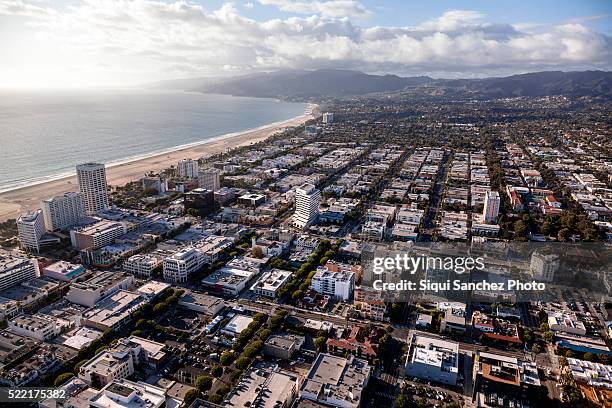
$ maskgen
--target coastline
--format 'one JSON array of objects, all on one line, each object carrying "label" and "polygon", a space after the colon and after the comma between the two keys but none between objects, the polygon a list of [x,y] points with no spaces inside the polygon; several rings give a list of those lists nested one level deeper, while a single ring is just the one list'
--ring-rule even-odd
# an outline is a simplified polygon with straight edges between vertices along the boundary
[{"label": "coastline", "polygon": [[[138,157],[127,158],[119,161],[108,163],[106,168],[108,185],[123,185],[131,181],[139,180],[147,171],[159,171],[177,164],[179,160],[186,158],[198,158],[211,155],[229,149],[256,143],[262,141],[286,128],[301,125],[313,117],[310,112],[284,121],[273,123],[256,128],[228,134],[168,149],[161,152],[154,152]],[[18,217],[23,211],[41,208],[41,200],[72,191],[77,191],[76,174],[59,176],[56,178],[5,191],[0,193],[0,222]]]}]

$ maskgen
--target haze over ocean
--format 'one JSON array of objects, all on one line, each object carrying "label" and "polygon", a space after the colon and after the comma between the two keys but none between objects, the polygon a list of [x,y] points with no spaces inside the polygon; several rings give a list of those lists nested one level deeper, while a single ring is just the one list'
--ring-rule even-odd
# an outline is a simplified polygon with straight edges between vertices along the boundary
[{"label": "haze over ocean", "polygon": [[74,165],[88,161],[115,163],[166,151],[179,146],[201,142],[231,133],[240,132],[293,118],[305,112],[306,104],[285,102],[272,99],[247,98],[179,91],[126,89],[120,90],[56,91],[0,91],[0,192],[74,173]]}]

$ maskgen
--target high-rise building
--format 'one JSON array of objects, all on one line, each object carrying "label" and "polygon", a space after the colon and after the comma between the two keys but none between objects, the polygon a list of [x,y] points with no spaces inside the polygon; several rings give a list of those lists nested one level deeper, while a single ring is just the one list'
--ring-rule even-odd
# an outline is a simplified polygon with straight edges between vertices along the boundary
[{"label": "high-rise building", "polygon": [[220,187],[220,170],[215,168],[210,168],[206,169],[198,171],[198,187],[201,188],[212,191],[218,190]]},{"label": "high-rise building", "polygon": [[199,166],[197,160],[187,159],[183,159],[178,162],[178,172],[181,177],[197,179],[198,177]]},{"label": "high-rise building", "polygon": [[108,208],[109,204],[107,189],[106,173],[104,164],[96,163],[84,163],[76,166],[77,175],[79,190],[84,196],[85,207],[87,214],[93,215],[99,211]]},{"label": "high-rise building", "polygon": [[41,240],[46,230],[42,210],[39,209],[34,212],[31,212],[20,216],[17,221],[17,227],[20,242],[22,249],[40,252]]},{"label": "high-rise building", "polygon": [[301,229],[303,229],[315,222],[318,216],[321,197],[320,192],[314,185],[306,183],[296,189],[296,194],[295,199],[296,209],[292,219],[293,225]]},{"label": "high-rise building", "polygon": [[33,279],[39,276],[39,266],[37,260],[23,257],[15,256],[8,252],[0,251],[0,291],[8,289],[22,282]]},{"label": "high-rise building", "polygon": [[533,276],[537,281],[552,282],[554,279],[555,273],[559,270],[560,262],[560,257],[556,254],[543,254],[536,251],[532,255],[530,265],[530,269]]},{"label": "high-rise building", "polygon": [[498,191],[490,191],[486,193],[484,204],[483,216],[485,223],[496,223],[498,217],[500,205],[500,197]]},{"label": "high-rise building", "polygon": [[46,227],[49,231],[54,231],[66,229],[76,224],[86,216],[84,197],[82,193],[74,192],[69,192],[64,195],[42,200],[44,220]]},{"label": "high-rise building", "polygon": [[168,185],[167,180],[163,174],[154,172],[148,172],[142,179],[142,183],[143,191],[148,192],[154,192],[157,194],[161,194],[165,193],[168,189]]},{"label": "high-rise building", "polygon": [[323,113],[322,120],[324,124],[329,124],[333,122],[334,118],[334,114],[329,112],[325,112],[327,113]]}]

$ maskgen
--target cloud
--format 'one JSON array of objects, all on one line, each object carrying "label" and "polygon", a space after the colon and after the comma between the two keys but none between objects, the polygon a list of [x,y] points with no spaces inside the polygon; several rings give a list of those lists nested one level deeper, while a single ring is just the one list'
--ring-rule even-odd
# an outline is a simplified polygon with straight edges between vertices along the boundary
[{"label": "cloud", "polygon": [[259,0],[259,4],[275,6],[282,11],[300,14],[316,14],[324,16],[336,18],[351,17],[364,17],[369,15],[370,11],[365,8],[361,3],[353,0],[339,0],[317,1],[272,0]]},{"label": "cloud", "polygon": [[0,15],[16,16],[29,17],[45,17],[51,14],[52,10],[48,8],[44,8],[33,4],[26,3],[20,0],[0,0]]},{"label": "cloud", "polygon": [[[245,73],[286,68],[338,68],[363,70],[367,72],[407,75],[424,74],[447,77],[486,76],[547,69],[612,69],[612,40],[606,34],[598,33],[580,23],[540,26],[534,31],[521,25],[490,22],[482,13],[466,10],[452,10],[415,26],[397,27],[380,26],[364,27],[345,17],[366,12],[356,1],[322,1],[310,3],[281,0],[261,0],[261,4],[272,4],[297,16],[260,21],[245,17],[230,3],[211,11],[188,1],[165,2],[152,0],[87,0],[66,9],[41,12],[39,7],[22,2],[0,2],[0,10],[7,15],[10,6],[11,14],[32,16],[27,29],[36,35],[39,47],[54,51],[53,58],[39,57],[39,71],[48,64],[52,72],[70,72],[70,66],[76,66],[83,77],[98,78],[98,66],[92,63],[88,73],[88,61],[105,61],[104,79],[110,81],[119,78],[139,82],[173,77],[216,75],[224,73]],[[0,43],[0,61],[13,67],[12,73],[28,69],[3,56],[3,49]]]}]

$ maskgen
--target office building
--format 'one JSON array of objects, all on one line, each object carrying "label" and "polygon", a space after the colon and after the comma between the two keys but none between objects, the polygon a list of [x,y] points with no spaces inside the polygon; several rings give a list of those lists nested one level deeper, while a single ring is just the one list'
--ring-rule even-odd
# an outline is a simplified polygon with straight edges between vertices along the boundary
[{"label": "office building", "polygon": [[300,397],[329,406],[344,408],[358,408],[361,404],[362,393],[367,385],[373,369],[366,361],[353,356],[341,357],[323,353],[319,353],[304,380],[299,393]]},{"label": "office building", "polygon": [[425,337],[414,333],[409,340],[409,350],[406,363],[406,376],[419,378],[428,381],[432,381],[455,386],[457,381],[459,358],[459,344],[457,343],[436,338]]},{"label": "office building", "polygon": [[41,245],[41,240],[46,230],[43,215],[41,210],[35,210],[37,211],[26,214],[20,216],[17,221],[17,226],[19,238],[21,244],[21,248],[26,249],[24,250],[39,252]]},{"label": "office building", "polygon": [[198,188],[188,192],[184,194],[183,199],[184,207],[185,211],[191,210],[195,210],[199,216],[205,216],[211,213],[215,210],[215,204],[213,191],[206,189],[202,188]]},{"label": "office building", "polygon": [[71,302],[90,307],[94,306],[98,301],[120,290],[133,288],[134,282],[134,277],[128,274],[119,272],[98,272],[90,278],[82,282],[72,283],[69,291],[65,298]]},{"label": "office building", "polygon": [[101,220],[93,224],[76,229],[70,230],[71,243],[74,248],[80,250],[88,248],[91,249],[98,249],[107,245],[113,244],[116,238],[126,233],[124,224],[118,222],[106,220]]},{"label": "office building", "polygon": [[301,348],[305,341],[305,337],[287,333],[285,334],[272,335],[265,341],[263,352],[264,354],[275,358],[279,358],[289,360],[293,354]]},{"label": "office building", "polygon": [[40,341],[48,341],[58,336],[64,328],[68,328],[70,326],[70,322],[50,316],[42,314],[37,314],[35,315],[20,315],[8,321],[8,328],[17,334],[31,338]]},{"label": "office building", "polygon": [[16,256],[8,252],[0,251],[0,291],[8,289],[22,282],[33,279],[39,276],[39,271],[38,260],[27,258]]},{"label": "office building", "polygon": [[188,178],[197,179],[199,171],[198,166],[198,161],[190,159],[183,159],[178,162],[178,172],[180,177]]},{"label": "office building", "polygon": [[496,223],[498,217],[500,206],[500,194],[496,191],[490,191],[486,193],[485,198],[484,204],[483,213],[484,222],[489,223]]},{"label": "office building", "polygon": [[220,170],[215,168],[206,168],[208,169],[199,170],[198,175],[198,187],[206,189],[212,191],[218,190],[221,186],[220,179]]},{"label": "office building", "polygon": [[83,314],[83,324],[88,327],[103,331],[110,329],[119,330],[131,321],[133,315],[143,304],[147,303],[147,299],[138,293],[123,290],[119,290],[111,295],[99,301],[95,306]]},{"label": "office building", "polygon": [[276,298],[278,290],[289,282],[292,276],[292,272],[279,269],[273,269],[262,275],[262,277],[251,287],[251,291],[258,295],[272,298]]},{"label": "office building", "polygon": [[126,260],[123,264],[123,271],[142,277],[150,278],[154,270],[161,267],[163,263],[163,259],[159,256],[155,256],[150,254],[138,254],[132,256]]},{"label": "office building", "polygon": [[355,285],[355,272],[349,271],[331,271],[324,267],[318,267],[316,272],[311,281],[311,288],[315,290],[318,293],[331,296],[336,299],[346,301],[350,299],[353,294]]},{"label": "office building", "polygon": [[84,197],[82,193],[76,192],[68,192],[63,195],[43,200],[42,202],[44,219],[47,230],[52,231],[64,230],[79,223],[86,215]]},{"label": "office building", "polygon": [[196,271],[202,267],[204,263],[201,254],[196,248],[190,247],[177,252],[168,257],[163,260],[163,276],[165,281],[175,283],[186,282],[190,274]]},{"label": "office building", "polygon": [[316,189],[314,185],[306,183],[296,189],[295,202],[295,207],[296,209],[292,221],[294,226],[300,229],[304,229],[312,224],[317,220],[319,212],[319,207],[321,199],[320,191]]},{"label": "office building", "polygon": [[108,208],[109,204],[107,189],[106,173],[104,164],[96,163],[86,163],[75,166],[76,168],[79,190],[84,196],[85,207],[87,214],[94,215],[99,211]]}]

